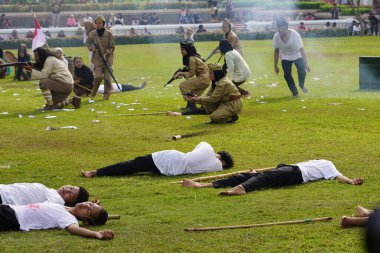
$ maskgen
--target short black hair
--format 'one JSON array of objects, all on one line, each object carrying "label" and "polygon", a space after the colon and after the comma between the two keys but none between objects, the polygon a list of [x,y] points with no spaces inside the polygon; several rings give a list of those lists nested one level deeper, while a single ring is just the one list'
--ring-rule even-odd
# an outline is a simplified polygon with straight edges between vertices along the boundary
[{"label": "short black hair", "polygon": [[233,50],[233,47],[229,41],[225,39],[223,39],[219,41],[219,45],[220,51],[222,54],[226,54],[228,52]]},{"label": "short black hair", "polygon": [[76,200],[75,201],[74,205],[78,203],[85,202],[87,202],[89,198],[89,194],[87,190],[84,188],[80,186],[79,189],[78,195]]},{"label": "short black hair", "polygon": [[87,224],[90,226],[99,226],[103,225],[107,222],[108,218],[108,212],[103,208],[102,208],[99,214],[95,219],[91,220],[92,219],[87,220]]},{"label": "short black hair", "polygon": [[223,169],[228,169],[232,167],[233,167],[234,163],[233,157],[226,151],[220,151],[216,153],[219,154],[221,156],[221,160],[223,160],[225,164],[223,165]]}]

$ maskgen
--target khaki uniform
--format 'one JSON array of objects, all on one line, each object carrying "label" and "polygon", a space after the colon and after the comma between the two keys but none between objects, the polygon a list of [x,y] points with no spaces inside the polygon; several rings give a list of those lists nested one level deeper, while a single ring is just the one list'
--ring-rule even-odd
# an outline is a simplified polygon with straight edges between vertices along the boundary
[{"label": "khaki uniform", "polygon": [[242,57],[243,55],[243,51],[241,46],[240,41],[237,35],[232,31],[230,31],[227,36],[228,37],[224,36],[224,39],[228,40],[231,44],[233,48],[234,49],[238,51],[241,55]]},{"label": "khaki uniform", "polygon": [[[207,66],[200,58],[196,57],[190,57],[189,62],[189,79],[184,81],[179,84],[179,88],[180,88],[182,94],[184,94],[188,92],[192,92],[195,95],[200,96],[204,91],[210,84],[211,82],[208,75],[208,68]],[[194,77],[195,75],[195,78],[191,78]]]},{"label": "khaki uniform", "polygon": [[211,113],[210,118],[212,122],[217,123],[224,123],[230,120],[233,115],[239,114],[242,110],[242,101],[241,96],[239,91],[236,87],[228,78],[224,77],[217,82],[215,89],[210,89],[207,94],[201,97],[201,103],[204,107],[208,113]]},{"label": "khaki uniform", "polygon": [[73,89],[73,85],[74,83],[73,78],[70,72],[65,65],[63,61],[59,59],[54,56],[49,56],[46,60],[43,67],[41,71],[35,70],[37,69],[32,69],[32,76],[31,74],[32,79],[40,79],[39,86],[41,90],[49,89],[51,93],[53,102],[54,105],[65,100],[69,96]]},{"label": "khaki uniform", "polygon": [[[113,63],[115,46],[114,39],[112,33],[106,30],[101,38],[99,36],[96,30],[90,32],[87,39],[85,44],[88,49],[91,50],[95,48],[94,44],[95,45],[99,46],[100,50],[103,54],[105,56],[106,62],[112,72],[112,67]],[[109,99],[111,92],[111,79],[112,77],[104,63],[102,59],[99,50],[93,54],[91,61],[94,65],[94,87],[92,91],[91,97],[95,97],[101,82],[104,77],[104,84],[105,88],[104,95],[104,99]]]}]

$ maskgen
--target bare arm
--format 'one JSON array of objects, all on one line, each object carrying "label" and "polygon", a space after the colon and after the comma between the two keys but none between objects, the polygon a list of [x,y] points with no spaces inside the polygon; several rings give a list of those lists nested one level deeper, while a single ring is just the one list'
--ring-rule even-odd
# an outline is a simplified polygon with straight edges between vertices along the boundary
[{"label": "bare arm", "polygon": [[343,183],[354,185],[359,185],[363,184],[364,180],[361,178],[359,178],[351,179],[345,176],[341,175],[340,175],[335,178],[335,179]]},{"label": "bare arm", "polygon": [[310,72],[310,65],[309,67],[307,56],[306,56],[304,48],[302,48],[301,47],[300,52],[304,61],[306,71],[309,72]]},{"label": "bare arm", "polygon": [[83,228],[76,224],[72,224],[67,227],[67,230],[72,234],[81,236],[86,237],[95,238],[100,240],[104,240],[113,239],[114,235],[113,231],[112,230],[94,231],[84,228]]},{"label": "bare arm", "polygon": [[278,64],[279,56],[279,48],[276,48],[274,51],[274,69],[276,74],[280,73],[279,72]]}]

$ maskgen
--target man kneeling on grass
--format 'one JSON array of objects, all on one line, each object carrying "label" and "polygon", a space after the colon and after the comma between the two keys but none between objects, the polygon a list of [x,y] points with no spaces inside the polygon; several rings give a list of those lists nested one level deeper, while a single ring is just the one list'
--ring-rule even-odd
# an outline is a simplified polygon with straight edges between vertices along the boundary
[{"label": "man kneeling on grass", "polygon": [[220,193],[220,195],[243,195],[248,192],[264,188],[294,185],[322,179],[328,179],[330,180],[335,179],[344,183],[355,185],[360,185],[364,182],[362,178],[351,179],[344,176],[339,172],[331,161],[325,160],[312,160],[291,165],[280,164],[272,170],[258,173],[254,170],[249,173],[243,173],[234,175],[225,179],[218,180],[211,183],[199,183],[185,178],[182,182],[183,187],[201,188],[212,187],[216,188],[233,187],[229,190]]},{"label": "man kneeling on grass", "polygon": [[222,171],[223,169],[227,169],[233,166],[233,160],[230,154],[225,151],[221,151],[215,154],[214,150],[211,145],[206,142],[202,142],[197,145],[193,151],[185,153],[175,150],[166,150],[155,152],[146,156],[136,157],[135,159],[115,164],[96,170],[86,171],[82,170],[81,172],[84,177],[90,178],[96,176],[113,176],[128,175],[143,172],[151,172],[168,176],[173,176],[185,174],[194,174],[215,171]]},{"label": "man kneeling on grass", "polygon": [[4,231],[19,230],[24,231],[46,229],[57,228],[62,229],[66,229],[73,234],[85,237],[90,237],[104,240],[109,239],[113,239],[114,235],[112,230],[94,231],[85,228],[81,228],[78,223],[79,220],[88,225],[101,225],[105,224],[108,218],[108,213],[100,206],[96,204],[88,202],[75,204],[75,207],[66,207],[60,204],[44,203],[31,204],[18,206],[14,205],[0,205],[0,231]]}]

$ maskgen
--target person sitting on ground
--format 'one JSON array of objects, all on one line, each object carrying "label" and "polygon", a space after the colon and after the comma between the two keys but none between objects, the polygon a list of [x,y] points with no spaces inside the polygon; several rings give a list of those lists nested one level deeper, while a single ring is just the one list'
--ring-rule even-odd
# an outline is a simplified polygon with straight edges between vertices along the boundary
[{"label": "person sitting on ground", "polygon": [[176,34],[184,34],[185,32],[184,28],[182,27],[184,26],[179,26],[176,31]]},{"label": "person sitting on ground", "polygon": [[143,35],[151,35],[151,33],[152,32],[148,31],[147,27],[144,27],[143,31]]},{"label": "person sitting on ground", "polygon": [[194,43],[194,33],[192,28],[190,27],[186,27],[184,37],[184,42],[190,43]]},{"label": "person sitting on ground", "polygon": [[[17,61],[20,62],[30,62],[32,59],[32,55],[28,52],[26,44],[22,44],[24,43],[20,44],[18,50],[18,54]],[[30,80],[31,76],[30,73],[24,72],[23,66],[15,66],[15,76],[13,80],[15,81],[16,80],[20,81],[21,79],[24,80]]]},{"label": "person sitting on ground", "polygon": [[64,62],[65,65],[68,69],[68,62],[66,58],[64,57],[62,48],[57,47],[57,48],[54,49],[54,53],[56,57],[60,60]]},{"label": "person sitting on ground", "polygon": [[203,20],[197,12],[194,12],[193,15],[194,23],[196,24],[203,23]]},{"label": "person sitting on ground", "polygon": [[353,26],[353,30],[352,34],[353,36],[360,35],[361,35],[361,31],[360,22],[358,22]]},{"label": "person sitting on ground", "polygon": [[115,18],[115,22],[114,25],[122,25],[123,27],[124,23],[124,20],[121,13],[118,13]]},{"label": "person sitting on ground", "polygon": [[315,20],[315,19],[312,13],[307,13],[307,14],[304,19],[304,20],[308,21],[306,20]]},{"label": "person sitting on ground", "polygon": [[156,13],[152,13],[149,15],[148,22],[150,25],[155,25],[160,24],[160,20],[157,15]]},{"label": "person sitting on ground", "polygon": [[238,51],[234,49],[229,41],[225,39],[221,39],[219,43],[220,54],[224,55],[224,59],[225,63],[224,62],[223,68],[226,72],[228,70],[227,76],[233,83],[238,89],[242,97],[248,97],[251,95],[249,91],[243,89],[239,86],[247,81],[251,74],[250,68],[247,63]]},{"label": "person sitting on ground", "polygon": [[206,142],[201,142],[191,152],[185,153],[175,150],[165,150],[152,153],[148,155],[137,157],[135,159],[118,163],[96,170],[86,171],[82,170],[81,172],[83,176],[89,178],[97,176],[112,176],[129,175],[142,172],[151,172],[168,176],[173,176],[185,174],[196,174],[205,172],[220,171],[232,167],[234,163],[230,154],[225,151],[220,151],[215,154],[213,147]]},{"label": "person sitting on ground", "polygon": [[[6,78],[5,77],[10,74],[8,74],[10,70],[10,67],[1,67],[0,70],[0,79]],[[4,54],[2,48],[0,48],[0,64],[6,64],[7,62],[4,56]]]},{"label": "person sitting on ground", "polygon": [[76,235],[104,240],[113,239],[114,235],[113,230],[94,231],[80,227],[78,221],[79,220],[88,225],[92,226],[105,224],[108,218],[108,213],[100,206],[94,203],[86,202],[75,204],[75,207],[66,207],[62,205],[53,203],[37,203],[25,205],[0,205],[0,231],[11,231],[18,230],[25,231],[47,229],[55,228],[66,229],[72,234]]},{"label": "person sitting on ground", "polygon": [[15,183],[13,184],[0,184],[0,204],[17,205],[24,205],[36,203],[44,203],[42,202],[54,203],[69,206],[73,206],[78,203],[88,201],[89,194],[85,188],[76,186],[66,185],[61,187],[57,190],[51,188],[47,188],[45,185],[38,183]]},{"label": "person sitting on ground", "polygon": [[220,193],[220,195],[243,195],[249,192],[265,188],[287,186],[292,185],[296,185],[312,181],[315,181],[323,179],[333,180],[334,179],[347,184],[356,185],[361,185],[365,181],[361,178],[350,179],[340,173],[332,162],[327,160],[322,159],[320,160],[310,160],[305,162],[301,162],[293,165],[280,164],[272,170],[261,172],[257,172],[253,170],[249,173],[243,173],[234,175],[225,179],[221,179],[210,183],[199,183],[185,178],[182,183],[183,187],[201,188],[212,187],[217,188],[234,187],[226,191]]},{"label": "person sitting on ground", "polygon": [[[143,82],[139,85],[141,86],[134,86],[130,84],[120,84],[112,83],[112,87],[111,92],[114,93],[125,92],[130,91],[137,90],[145,88],[146,84],[147,84],[146,81]],[[104,92],[104,85],[100,85],[98,91],[98,93],[103,94]]]},{"label": "person sitting on ground", "polygon": [[245,23],[244,22],[243,27],[240,31],[241,32],[249,32],[252,30],[249,29],[247,24]]},{"label": "person sitting on ground", "polygon": [[[83,59],[80,57],[74,57],[74,65],[75,69],[74,82],[74,92],[76,96],[81,97],[85,97],[90,95],[92,91],[93,87],[94,76],[93,73],[90,68],[83,63]],[[104,86],[103,89],[104,91]]]},{"label": "person sitting on ground", "polygon": [[297,26],[296,30],[300,33],[301,36],[305,35],[306,31],[307,33],[307,28],[304,23],[305,22],[299,22],[301,23]]},{"label": "person sitting on ground", "polygon": [[51,38],[52,35],[51,34],[48,30],[47,32],[46,30],[45,35],[47,38]]},{"label": "person sitting on ground", "polygon": [[34,49],[34,57],[36,62],[33,67],[30,65],[23,66],[26,70],[32,73],[32,79],[40,79],[39,86],[47,104],[40,110],[51,110],[61,108],[69,104],[73,104],[75,108],[80,108],[81,102],[80,98],[76,97],[72,98],[68,98],[73,88],[74,81],[70,72],[63,62],[54,56],[55,55],[47,49],[41,47]]},{"label": "person sitting on ground", "polygon": [[207,33],[207,31],[201,23],[198,27],[198,30],[195,32],[199,34],[200,33]]}]

